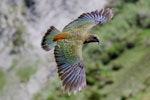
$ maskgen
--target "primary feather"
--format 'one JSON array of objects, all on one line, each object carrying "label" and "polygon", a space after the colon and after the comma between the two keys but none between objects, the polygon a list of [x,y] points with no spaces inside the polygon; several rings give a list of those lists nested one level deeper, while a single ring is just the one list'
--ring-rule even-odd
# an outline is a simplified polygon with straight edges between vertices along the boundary
[{"label": "primary feather", "polygon": [[42,41],[42,48],[46,50],[52,47],[52,43],[54,48],[55,45],[54,51],[55,59],[57,64],[58,74],[62,82],[62,87],[63,85],[64,90],[68,91],[69,96],[72,91],[76,94],[76,92],[81,91],[86,85],[86,79],[85,75],[84,66],[82,55],[82,48],[84,44],[84,43],[97,42],[98,42],[98,38],[97,36],[88,34],[88,30],[90,30],[90,28],[98,24],[101,24],[109,20],[113,17],[113,13],[112,9],[109,9],[109,8],[105,10],[103,9],[99,11],[96,10],[96,11],[89,13],[84,13],[81,15],[75,20],[70,23],[66,26],[64,28],[62,32],[61,33],[55,29],[55,32],[53,31],[53,35],[49,34],[52,33],[51,31],[48,31],[46,35],[44,37]]},{"label": "primary feather", "polygon": [[70,94],[73,90],[75,94],[77,91],[81,91],[82,88],[86,86],[86,82],[84,68],[83,60],[82,59],[80,53],[82,53],[82,44],[74,43],[70,43],[70,41],[66,40],[62,40],[58,42],[57,46],[55,46],[55,48],[54,52],[57,64],[58,70],[58,74],[61,80],[62,80],[62,84],[64,88],[64,90],[68,90],[68,94]]},{"label": "primary feather", "polygon": [[103,9],[99,11],[98,10],[88,13],[84,13],[78,17],[79,18],[75,20],[70,23],[66,26],[65,27],[63,31],[64,31],[68,30],[67,31],[71,29],[78,28],[85,29],[87,30],[94,26],[98,24],[101,24],[109,20],[113,17],[113,13],[112,9],[108,8],[105,10]]}]

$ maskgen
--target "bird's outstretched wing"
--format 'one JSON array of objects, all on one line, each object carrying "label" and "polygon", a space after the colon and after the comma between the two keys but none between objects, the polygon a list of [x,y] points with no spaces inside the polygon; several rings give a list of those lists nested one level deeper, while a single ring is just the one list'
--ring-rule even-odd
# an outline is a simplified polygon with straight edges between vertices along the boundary
[{"label": "bird's outstretched wing", "polygon": [[85,75],[84,66],[82,58],[82,44],[80,44],[72,43],[72,41],[62,40],[61,40],[57,42],[57,46],[55,46],[54,54],[55,54],[56,61],[58,69],[58,74],[62,82],[62,83],[64,90],[68,90],[68,91],[69,96],[72,91],[76,94],[76,92],[81,91],[84,86],[85,88],[86,84],[86,80]]},{"label": "bird's outstretched wing", "polygon": [[97,10],[90,13],[84,13],[81,15],[75,20],[70,23],[66,26],[65,26],[63,31],[67,31],[73,29],[75,29],[79,28],[88,30],[90,28],[98,24],[101,24],[109,20],[113,17],[113,13],[112,9],[108,8],[105,10],[103,9],[99,11]]}]

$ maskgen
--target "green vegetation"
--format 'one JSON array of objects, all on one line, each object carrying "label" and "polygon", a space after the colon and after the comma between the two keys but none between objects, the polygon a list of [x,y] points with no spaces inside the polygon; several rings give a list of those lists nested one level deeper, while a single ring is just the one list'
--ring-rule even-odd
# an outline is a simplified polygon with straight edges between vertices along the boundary
[{"label": "green vegetation", "polygon": [[25,26],[21,25],[19,26],[18,27],[15,34],[14,33],[14,38],[13,42],[14,46],[20,46],[24,44],[23,35],[22,37],[23,33],[22,35],[24,27]]},{"label": "green vegetation", "polygon": [[13,70],[13,68],[14,70],[17,65],[17,61],[18,60],[14,59],[12,64],[10,68],[9,67],[7,71],[9,72]]},{"label": "green vegetation", "polygon": [[16,74],[19,78],[21,82],[27,82],[31,76],[32,75],[36,72],[36,69],[31,66],[27,66],[23,68],[20,68],[16,73]]},{"label": "green vegetation", "polygon": [[6,81],[5,78],[4,73],[2,69],[0,69],[0,91],[2,91],[4,86],[5,86]]},{"label": "green vegetation", "polygon": [[16,32],[14,32],[13,37],[13,42],[12,40],[13,46],[11,53],[12,54],[19,53],[20,52],[20,48],[24,46],[25,40],[24,42],[23,35],[24,25],[22,24],[21,23],[19,27],[18,25]]}]

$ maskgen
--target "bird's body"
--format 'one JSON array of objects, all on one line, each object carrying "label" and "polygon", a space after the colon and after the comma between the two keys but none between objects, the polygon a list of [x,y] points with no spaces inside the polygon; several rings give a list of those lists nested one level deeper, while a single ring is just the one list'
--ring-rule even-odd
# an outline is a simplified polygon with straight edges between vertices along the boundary
[{"label": "bird's body", "polygon": [[82,48],[85,43],[95,42],[99,42],[99,38],[95,35],[94,34],[90,34],[89,31],[92,27],[98,24],[101,24],[109,20],[113,17],[113,13],[111,9],[105,9],[107,10],[102,9],[101,11],[97,11],[89,13],[85,13],[78,17],[78,19],[77,19],[65,26],[62,32],[61,32],[54,27],[53,26],[48,30],[43,38],[42,43],[42,48],[47,51],[51,50],[54,46],[54,51],[55,59],[57,64],[58,74],[60,78],[62,81],[62,85],[64,88],[64,90],[68,90],[68,94],[69,94],[73,91],[75,93],[82,90],[82,88],[86,86],[86,81],[84,67],[83,59],[82,54]]}]

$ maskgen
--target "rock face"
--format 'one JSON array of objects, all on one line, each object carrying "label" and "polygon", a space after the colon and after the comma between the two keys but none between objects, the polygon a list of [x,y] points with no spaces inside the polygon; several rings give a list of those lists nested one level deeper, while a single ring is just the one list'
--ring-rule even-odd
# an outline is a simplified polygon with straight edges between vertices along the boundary
[{"label": "rock face", "polygon": [[[60,31],[67,24],[71,21],[77,18],[81,13],[91,11],[102,8],[106,3],[106,0],[50,0],[1,0],[0,3],[0,67],[3,71],[5,76],[5,83],[3,87],[0,91],[0,100],[31,100],[33,94],[37,92],[44,86],[47,81],[48,76],[52,77],[56,69],[56,65],[53,57],[52,50],[48,53],[42,50],[40,45],[41,39],[47,29],[52,25],[56,26]],[[29,77],[27,77],[29,71],[24,71],[20,73],[21,69],[27,67],[35,70],[32,74],[31,72]],[[25,77],[26,81],[23,81]]]}]

